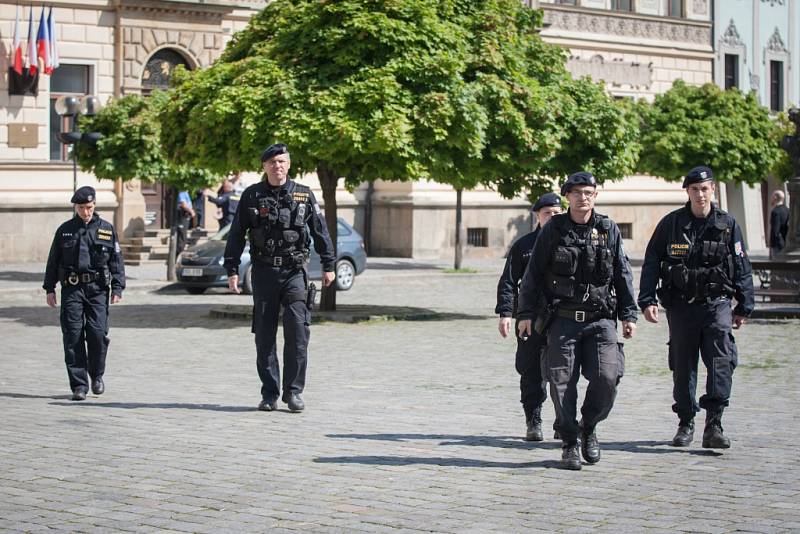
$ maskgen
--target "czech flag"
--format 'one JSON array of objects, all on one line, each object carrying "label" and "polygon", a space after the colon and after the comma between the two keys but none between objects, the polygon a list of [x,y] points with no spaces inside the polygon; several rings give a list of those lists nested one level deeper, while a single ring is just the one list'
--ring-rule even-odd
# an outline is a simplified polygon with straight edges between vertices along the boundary
[{"label": "czech flag", "polygon": [[16,73],[21,76],[23,73],[23,53],[19,33],[19,6],[17,6],[14,30],[14,39],[12,51],[11,66]]},{"label": "czech flag", "polygon": [[53,14],[53,9],[51,6],[48,18],[48,26],[50,58],[50,70],[45,69],[45,74],[51,74],[53,70],[59,67],[59,57],[57,48],[57,44],[55,24],[55,20]]},{"label": "czech flag", "polygon": [[45,9],[43,5],[42,8],[37,38],[37,58],[42,59],[42,66],[46,75],[52,73],[52,64],[50,55],[51,51],[51,47],[48,24],[45,15]]},{"label": "czech flag", "polygon": [[35,75],[38,70],[36,47],[36,42],[34,38],[33,29],[32,8],[31,6],[29,17],[29,27],[27,45],[27,49],[26,66],[31,76]]}]

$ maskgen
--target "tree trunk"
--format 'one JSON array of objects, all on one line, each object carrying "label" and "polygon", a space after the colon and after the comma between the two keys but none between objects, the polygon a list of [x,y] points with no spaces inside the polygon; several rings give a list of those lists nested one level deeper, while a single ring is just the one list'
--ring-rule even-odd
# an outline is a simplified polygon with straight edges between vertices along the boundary
[{"label": "tree trunk", "polygon": [[460,269],[462,264],[462,244],[461,240],[462,228],[462,196],[463,188],[456,188],[456,215],[455,254],[454,269]]},{"label": "tree trunk", "polygon": [[368,256],[372,254],[371,240],[372,236],[372,215],[373,213],[372,206],[374,191],[374,181],[369,181],[365,200],[364,213],[364,233],[365,249]]},{"label": "tree trunk", "polygon": [[[317,173],[323,195],[325,220],[335,252],[337,245],[337,211],[336,192],[338,181],[338,176],[333,170],[329,169],[325,163],[322,162],[317,165]],[[335,311],[336,307],[336,284],[335,282],[330,286],[322,289],[321,296],[320,309],[326,311]]]}]

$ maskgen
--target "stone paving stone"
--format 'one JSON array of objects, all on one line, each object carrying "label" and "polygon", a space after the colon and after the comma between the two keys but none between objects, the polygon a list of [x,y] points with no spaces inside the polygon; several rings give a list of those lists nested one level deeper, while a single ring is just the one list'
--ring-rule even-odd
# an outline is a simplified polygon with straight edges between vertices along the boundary
[{"label": "stone paving stone", "polygon": [[[513,340],[499,338],[492,312],[497,273],[450,276],[427,270],[421,275],[376,270],[365,273],[351,291],[338,295],[342,304],[410,306],[453,316],[445,321],[401,321],[352,325],[331,323],[312,326],[306,413],[257,413],[258,389],[253,340],[246,323],[208,318],[210,306],[247,303],[249,298],[214,292],[198,297],[172,290],[127,292],[122,303],[112,308],[106,393],[75,404],[68,399],[57,311],[44,307],[42,294],[0,293],[0,331],[4,336],[4,352],[25,358],[0,358],[0,397],[3,403],[3,447],[0,451],[0,531],[63,529],[72,531],[295,532],[585,532],[791,532],[799,530],[800,467],[794,458],[800,431],[794,419],[799,407],[800,321],[752,321],[736,334],[740,355],[731,404],[723,420],[734,447],[719,454],[700,449],[701,413],[695,443],[683,450],[667,446],[678,422],[671,412],[671,379],[666,367],[666,325],[640,324],[636,339],[626,342],[627,368],[613,412],[598,429],[604,459],[576,473],[558,469],[558,442],[526,443],[513,357]],[[546,427],[553,423],[549,400],[543,413]]]}]

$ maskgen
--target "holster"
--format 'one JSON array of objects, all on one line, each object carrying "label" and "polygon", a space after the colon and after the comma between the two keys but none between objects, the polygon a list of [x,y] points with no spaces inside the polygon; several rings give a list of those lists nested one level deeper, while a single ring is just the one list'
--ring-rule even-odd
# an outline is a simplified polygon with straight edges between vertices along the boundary
[{"label": "holster", "polygon": [[317,290],[316,286],[313,282],[310,283],[307,291],[306,302],[306,306],[309,311],[313,309],[313,307]]},{"label": "holster", "polygon": [[537,315],[537,317],[533,327],[535,332],[542,337],[546,337],[546,334],[555,316],[555,306],[551,305],[546,305]]}]

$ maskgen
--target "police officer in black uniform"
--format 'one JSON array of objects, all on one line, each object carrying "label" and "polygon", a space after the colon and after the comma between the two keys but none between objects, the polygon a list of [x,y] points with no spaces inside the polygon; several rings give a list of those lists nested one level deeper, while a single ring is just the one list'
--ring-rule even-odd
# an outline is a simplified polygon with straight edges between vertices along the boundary
[{"label": "police officer in black uniform", "polygon": [[105,391],[104,381],[105,363],[109,343],[108,332],[108,304],[120,302],[125,285],[124,264],[116,233],[112,225],[95,214],[96,192],[92,187],[85,186],[76,190],[71,200],[75,208],[76,215],[57,229],[48,257],[43,287],[47,293],[46,302],[51,307],[58,305],[55,290],[57,281],[61,283],[61,311],[60,318],[67,371],[71,389],[73,393],[72,400],[84,401],[91,383],[91,391],[98,396]]},{"label": "police officer in black uniform", "polygon": [[[552,216],[561,212],[561,199],[556,193],[547,193],[538,198],[532,208],[538,224],[535,230],[517,239],[509,251],[503,272],[498,283],[497,292],[497,305],[495,311],[500,316],[498,327],[501,336],[505,338],[511,330],[511,322],[516,313],[519,285],[528,263],[536,240],[542,227],[548,222]],[[515,361],[515,367],[520,376],[521,401],[526,419],[526,441],[543,441],[541,410],[542,405],[547,396],[546,383],[541,374],[540,354],[543,338],[534,333],[525,341],[515,335],[517,346]]]},{"label": "police officer in black uniform", "polygon": [[[737,364],[737,350],[731,330],[739,328],[753,311],[754,299],[751,266],[746,254],[740,229],[734,219],[712,202],[715,189],[712,170],[704,165],[691,169],[682,183],[690,199],[685,206],[666,215],[659,223],[648,244],[641,275],[638,303],[647,321],[658,323],[658,300],[665,309],[669,326],[669,367],[673,374],[673,410],[679,417],[679,426],[671,445],[678,447],[689,446],[693,439],[695,414],[702,408],[706,410],[706,420],[702,444],[703,448],[729,448],[730,440],[724,435],[721,423],[723,409],[729,405],[733,371]],[[698,353],[707,369],[706,394],[696,401]],[[736,298],[736,308],[731,309],[731,297]]]},{"label": "police officer in black uniform", "polygon": [[239,194],[234,191],[234,185],[231,181],[226,179],[223,183],[221,188],[222,192],[219,196],[214,196],[206,192],[205,194],[209,201],[221,209],[222,215],[219,221],[219,228],[221,229],[232,223],[241,197]]},{"label": "police officer in black uniform", "polygon": [[[600,461],[600,449],[595,430],[597,424],[607,418],[615,399],[617,386],[624,369],[624,356],[617,337],[616,320],[622,320],[624,338],[631,338],[635,332],[636,310],[630,265],[622,247],[620,231],[612,220],[594,211],[594,204],[597,193],[595,176],[588,172],[578,172],[568,177],[560,192],[569,200],[569,211],[565,214],[556,215],[540,232],[521,286],[518,312],[520,337],[528,337],[535,331],[546,335],[547,345],[543,353],[543,368],[550,384],[552,397],[556,411],[556,428],[562,440],[562,464],[566,469],[579,470],[581,465],[578,449],[579,437],[581,453],[588,464]],[[576,420],[577,398],[577,383],[581,373],[588,381],[580,423]]]},{"label": "police officer in black uniform", "polygon": [[247,188],[242,194],[227,241],[224,264],[227,271],[230,290],[239,294],[238,268],[246,237],[249,233],[252,266],[254,310],[253,323],[257,353],[257,368],[262,383],[260,411],[274,411],[282,392],[276,342],[279,308],[283,306],[283,326],[284,336],[282,398],[292,412],[302,411],[305,405],[301,396],[305,382],[309,336],[310,304],[306,267],[311,237],[321,259],[323,271],[323,285],[330,285],[334,280],[335,252],[319,205],[311,189],[288,179],[290,156],[286,144],[273,144],[262,153],[261,159],[266,179]]}]

